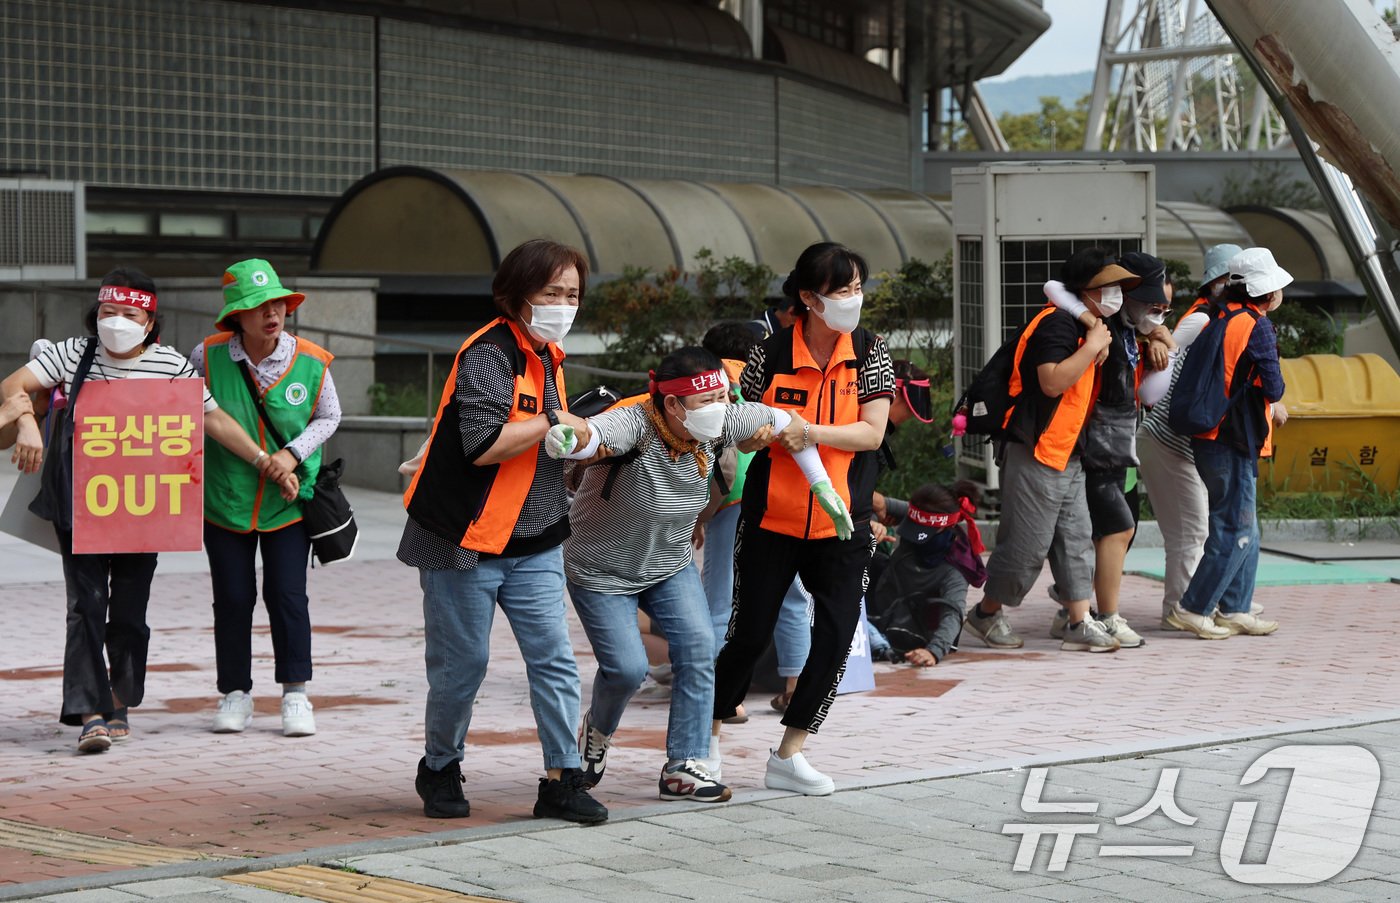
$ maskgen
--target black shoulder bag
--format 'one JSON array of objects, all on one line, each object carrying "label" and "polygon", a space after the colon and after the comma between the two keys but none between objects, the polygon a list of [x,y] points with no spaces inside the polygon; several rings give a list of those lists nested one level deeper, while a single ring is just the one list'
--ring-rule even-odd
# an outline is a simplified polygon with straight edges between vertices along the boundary
[{"label": "black shoulder bag", "polygon": [[29,511],[36,516],[54,523],[57,530],[72,532],[74,407],[81,388],[91,368],[98,346],[98,340],[94,337],[89,339],[70,385],[68,398],[57,423],[52,425],[50,442],[42,467],[40,492],[29,505]]},{"label": "black shoulder bag", "polygon": [[[323,565],[349,559],[353,556],[358,540],[358,529],[354,519],[353,508],[341,489],[340,482],[344,469],[344,460],[339,458],[328,464],[323,463],[319,470],[311,498],[301,501],[303,519],[310,537],[315,558]],[[255,384],[246,366],[239,364],[239,368],[261,419],[269,434],[280,450],[286,444],[282,435],[270,421]]]}]

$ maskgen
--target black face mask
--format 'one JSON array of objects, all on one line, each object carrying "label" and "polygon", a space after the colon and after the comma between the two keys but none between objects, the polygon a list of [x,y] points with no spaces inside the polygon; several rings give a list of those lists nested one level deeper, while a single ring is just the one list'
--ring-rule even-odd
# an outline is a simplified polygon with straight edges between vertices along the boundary
[{"label": "black face mask", "polygon": [[936,532],[926,541],[915,546],[915,555],[921,567],[932,568],[944,562],[956,534],[951,526]]}]

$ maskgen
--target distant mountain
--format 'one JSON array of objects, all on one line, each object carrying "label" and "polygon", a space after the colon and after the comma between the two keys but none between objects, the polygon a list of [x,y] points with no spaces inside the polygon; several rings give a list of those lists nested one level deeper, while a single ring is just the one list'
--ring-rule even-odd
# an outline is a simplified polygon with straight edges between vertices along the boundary
[{"label": "distant mountain", "polygon": [[1092,70],[1077,73],[1020,77],[1003,81],[981,81],[977,86],[994,117],[1004,113],[1021,114],[1038,112],[1041,108],[1039,98],[1043,96],[1058,96],[1065,107],[1072,108],[1077,100],[1092,91],[1094,74]]}]

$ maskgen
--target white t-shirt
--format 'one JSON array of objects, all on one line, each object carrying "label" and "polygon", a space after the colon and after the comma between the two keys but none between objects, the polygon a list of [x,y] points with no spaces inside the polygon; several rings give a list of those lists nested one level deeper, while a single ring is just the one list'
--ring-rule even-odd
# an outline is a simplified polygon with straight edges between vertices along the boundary
[{"label": "white t-shirt", "polygon": [[[172,347],[154,343],[138,357],[127,359],[117,359],[110,356],[104,347],[99,346],[88,375],[87,380],[132,379],[171,379],[184,378],[201,379],[186,357]],[[51,388],[61,383],[65,394],[71,396],[71,383],[76,374],[82,356],[92,338],[84,336],[70,338],[48,348],[26,365],[44,388]],[[219,407],[207,387],[203,385],[204,409],[206,413]]]}]

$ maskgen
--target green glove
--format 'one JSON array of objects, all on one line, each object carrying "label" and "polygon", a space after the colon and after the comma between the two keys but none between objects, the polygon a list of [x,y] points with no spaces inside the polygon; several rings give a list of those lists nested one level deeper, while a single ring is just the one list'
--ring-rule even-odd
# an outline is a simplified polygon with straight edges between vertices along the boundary
[{"label": "green glove", "polygon": [[577,439],[574,428],[563,424],[559,424],[550,427],[545,438],[545,446],[546,452],[552,459],[560,459],[572,452],[576,448]]},{"label": "green glove", "polygon": [[837,537],[842,540],[850,539],[853,531],[853,522],[845,504],[829,481],[822,481],[811,486],[811,491],[822,508],[831,518],[836,527]]}]

